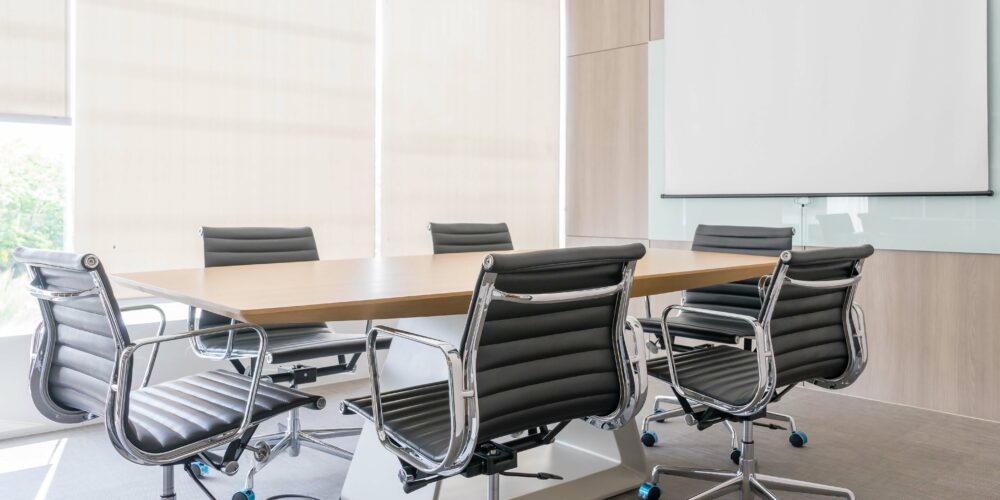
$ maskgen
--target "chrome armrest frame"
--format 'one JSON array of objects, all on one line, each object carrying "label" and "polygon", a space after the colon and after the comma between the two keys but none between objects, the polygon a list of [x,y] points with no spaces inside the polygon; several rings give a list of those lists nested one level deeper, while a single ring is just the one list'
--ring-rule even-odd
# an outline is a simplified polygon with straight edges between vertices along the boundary
[{"label": "chrome armrest frame", "polygon": [[852,385],[861,375],[865,369],[868,361],[868,348],[865,319],[864,313],[860,305],[854,302],[855,294],[861,278],[864,261],[859,261],[856,267],[854,276],[837,282],[825,282],[832,283],[828,286],[820,286],[812,282],[803,282],[792,280],[791,282],[797,285],[815,288],[846,288],[843,323],[846,327],[846,341],[849,352],[849,360],[845,371],[838,377],[831,379],[816,379],[809,382],[817,386],[829,389],[841,389]]},{"label": "chrome armrest frame", "polygon": [[669,346],[673,346],[667,319],[671,312],[676,311],[691,314],[698,314],[741,321],[746,323],[753,329],[756,348],[758,382],[754,395],[746,404],[735,405],[686,388],[678,375],[673,349],[665,349],[668,363],[672,386],[681,397],[712,407],[733,415],[752,415],[762,410],[770,400],[774,392],[777,379],[776,367],[770,337],[769,326],[750,316],[726,312],[679,305],[671,305],[666,308],[661,318],[663,331]]},{"label": "chrome armrest frame", "polygon": [[[616,430],[622,428],[640,412],[645,403],[648,388],[646,334],[637,318],[628,315],[622,323],[630,333],[627,339],[622,328],[615,335],[622,395],[619,407],[611,415],[586,417],[584,420],[591,425],[603,430]],[[623,297],[628,300],[627,292]]]},{"label": "chrome armrest frame", "polygon": [[222,326],[180,333],[172,335],[147,338],[132,343],[125,347],[120,354],[116,370],[110,389],[111,394],[106,412],[106,426],[115,447],[126,459],[144,465],[166,465],[174,463],[178,460],[203,452],[238,438],[246,432],[253,424],[253,411],[263,369],[262,362],[256,365],[252,374],[251,383],[241,422],[239,427],[165,452],[151,453],[141,449],[131,441],[127,432],[128,411],[132,390],[128,383],[131,379],[132,365],[131,360],[137,350],[147,345],[155,346],[164,342],[188,339],[203,335],[220,333],[233,329],[251,329],[257,334],[259,341],[259,355],[266,351],[267,338],[263,329],[257,325],[243,323],[234,325]]},{"label": "chrome armrest frame", "polygon": [[[122,313],[143,310],[150,310],[156,312],[159,317],[159,323],[155,337],[160,337],[164,334],[166,323],[166,316],[164,312],[160,307],[150,304],[122,307],[118,310]],[[141,383],[139,387],[145,387],[148,385],[151,375],[159,350],[160,344],[158,343],[153,345]]]},{"label": "chrome armrest frame", "polygon": [[[478,432],[478,405],[475,386],[467,387],[465,382],[468,378],[464,372],[462,356],[456,347],[447,342],[405,331],[383,326],[375,326],[367,333],[366,348],[370,374],[372,417],[378,439],[384,448],[425,474],[434,475],[452,475],[464,469],[471,458]],[[449,443],[443,459],[438,460],[406,445],[386,428],[382,409],[380,381],[376,345],[379,334],[414,342],[438,350],[443,354],[448,370],[450,421]]]},{"label": "chrome armrest frame", "polygon": [[[208,359],[217,360],[223,360],[238,359],[248,357],[257,357],[248,353],[242,352],[233,354],[235,337],[237,330],[233,329],[229,329],[225,352],[213,352],[202,343],[200,336],[192,337],[190,341],[192,349],[197,356]],[[194,306],[189,306],[188,313],[188,331],[194,331],[196,327],[197,308]],[[234,319],[230,319],[230,325],[235,325],[239,323]]]}]

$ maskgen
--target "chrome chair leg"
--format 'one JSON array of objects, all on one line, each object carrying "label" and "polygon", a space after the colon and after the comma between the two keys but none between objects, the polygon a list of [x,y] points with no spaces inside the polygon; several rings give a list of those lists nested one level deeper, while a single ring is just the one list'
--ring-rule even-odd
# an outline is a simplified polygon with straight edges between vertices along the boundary
[{"label": "chrome chair leg", "polygon": [[683,408],[678,408],[667,411],[655,412],[645,417],[642,426],[642,432],[648,432],[650,423],[655,422],[661,423],[671,418],[683,416],[685,415]]},{"label": "chrome chair leg", "polygon": [[488,476],[488,493],[487,500],[500,500],[500,474],[492,474]]},{"label": "chrome chair leg", "polygon": [[286,450],[290,445],[292,438],[291,436],[286,436],[271,448],[269,453],[262,457],[257,457],[254,466],[247,475],[244,485],[246,490],[252,490],[254,483],[254,477],[267,465],[276,457]]},{"label": "chrome chair leg", "polygon": [[777,496],[769,489],[819,495],[840,497],[854,500],[855,496],[849,489],[773,476],[758,473],[753,440],[753,429],[754,425],[752,421],[743,421],[742,426],[741,454],[737,470],[732,472],[715,470],[672,467],[658,465],[653,468],[649,481],[639,487],[639,496],[642,500],[659,498],[661,492],[658,483],[659,476],[665,475],[723,482],[704,493],[691,498],[691,500],[717,498],[731,492],[740,492],[740,498],[747,499],[757,496],[770,500],[776,500]]},{"label": "chrome chair leg", "polygon": [[658,481],[658,476],[665,475],[711,481],[727,481],[737,476],[736,472],[713,469],[707,469],[672,467],[658,465],[653,468],[650,482],[655,483]]},{"label": "chrome chair leg", "polygon": [[779,500],[777,496],[775,495],[760,483],[756,477],[752,477],[750,480],[751,486],[754,494],[767,500]]},{"label": "chrome chair leg", "polygon": [[794,419],[792,416],[785,414],[773,412],[768,412],[766,417],[763,419],[768,420],[772,420],[776,421],[785,422],[789,424],[790,432],[799,432]]},{"label": "chrome chair leg", "polygon": [[825,496],[830,496],[846,498],[853,500],[855,496],[849,489],[833,486],[761,474],[757,474],[755,477],[757,481],[765,487],[769,487],[776,490]]},{"label": "chrome chair leg", "polygon": [[739,439],[736,431],[734,427],[730,421],[727,420],[723,422],[728,431],[730,435],[732,449],[737,450],[739,449]]},{"label": "chrome chair leg", "polygon": [[172,500],[177,498],[175,491],[175,486],[174,465],[166,465],[161,466],[162,474],[162,489],[160,497],[162,499]]},{"label": "chrome chair leg", "polygon": [[690,500],[705,500],[719,498],[736,491],[740,490],[742,483],[742,478],[738,477],[734,477],[703,493],[690,498]]},{"label": "chrome chair leg", "polygon": [[315,438],[322,439],[328,439],[342,437],[359,436],[363,428],[357,427],[355,428],[329,429],[311,429],[303,431],[305,433],[310,435]]},{"label": "chrome chair leg", "polygon": [[312,436],[307,430],[299,435],[299,441],[301,446],[305,446],[312,449],[344,459],[349,460],[353,457],[353,453],[331,444],[325,442]]}]

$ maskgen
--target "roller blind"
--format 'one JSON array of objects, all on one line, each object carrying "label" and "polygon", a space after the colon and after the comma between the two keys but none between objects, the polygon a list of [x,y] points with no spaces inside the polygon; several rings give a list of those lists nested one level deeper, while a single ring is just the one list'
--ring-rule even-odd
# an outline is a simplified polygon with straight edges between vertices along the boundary
[{"label": "roller blind", "polygon": [[544,248],[558,245],[559,0],[426,0],[418,1],[387,1],[384,12],[382,198],[382,252],[388,255],[431,253],[432,249],[427,222],[508,222],[516,248]]},{"label": "roller blind", "polygon": [[113,272],[202,266],[199,226],[313,226],[322,259],[372,255],[374,241],[373,147],[374,133],[374,3],[369,0],[303,0],[278,2],[267,0],[80,0],[78,6],[78,103],[74,249],[99,253]]},{"label": "roller blind", "polygon": [[68,116],[67,61],[67,0],[0,0],[0,119],[7,115],[20,115],[63,118]]}]

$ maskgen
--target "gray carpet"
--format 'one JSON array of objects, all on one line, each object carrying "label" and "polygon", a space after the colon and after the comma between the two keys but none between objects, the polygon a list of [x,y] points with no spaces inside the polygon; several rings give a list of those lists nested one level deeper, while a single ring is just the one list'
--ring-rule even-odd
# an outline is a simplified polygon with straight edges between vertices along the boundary
[{"label": "gray carpet", "polygon": [[[859,499],[1000,499],[1000,424],[981,421],[807,390],[796,390],[779,405],[780,410],[795,416],[801,429],[809,433],[809,445],[799,450],[788,445],[786,431],[761,429],[756,430],[757,453],[762,472],[853,488]],[[84,500],[146,499],[158,497],[160,477],[158,468],[138,466],[124,460],[111,447],[101,425],[0,442],[0,460],[15,447],[31,457],[20,470],[0,471],[0,500],[34,500],[42,484],[50,477],[48,493],[41,498]],[[282,493],[301,493],[324,499],[337,499],[348,463],[307,449],[297,458],[279,457],[258,478],[256,491],[260,499]],[[663,463],[673,465],[730,468],[727,433],[719,427],[700,432],[679,421],[654,425],[662,440],[658,446],[648,450],[648,464]],[[304,412],[307,427],[357,426],[357,417],[340,417],[334,408],[341,395],[364,393],[366,384],[361,381],[322,388],[331,403],[326,410]],[[710,487],[711,483],[665,477],[661,483],[669,499],[685,499]],[[206,482],[220,500],[226,499],[242,486],[242,473],[232,479],[216,472]],[[180,471],[177,483],[181,500],[205,498]],[[59,441],[65,440],[64,450],[55,465],[45,465]],[[650,393],[663,392],[665,385],[653,381]],[[801,495],[784,494],[781,499],[809,498]],[[272,421],[260,432],[271,432],[276,424]],[[243,471],[249,470],[249,460],[244,458]],[[347,439],[339,441],[350,447],[354,444]],[[634,498],[634,492],[616,498]]]}]

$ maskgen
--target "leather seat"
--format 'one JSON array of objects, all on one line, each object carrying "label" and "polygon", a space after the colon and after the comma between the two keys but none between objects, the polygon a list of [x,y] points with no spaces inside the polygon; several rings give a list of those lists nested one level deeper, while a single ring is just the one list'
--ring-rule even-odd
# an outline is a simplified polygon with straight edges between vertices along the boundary
[{"label": "leather seat", "polygon": [[[443,381],[381,393],[382,407],[385,425],[394,435],[406,445],[434,458],[440,460],[446,451],[450,430],[449,396],[447,382]],[[366,396],[345,400],[340,409],[345,414],[357,413],[372,421],[371,396]]]},{"label": "leather seat", "polygon": [[[134,390],[128,410],[128,431],[132,441],[144,451],[152,453],[163,452],[238,428],[241,423],[251,383],[250,377],[227,371],[215,370]],[[324,398],[266,382],[260,382],[252,416],[255,423],[295,408],[309,405],[317,410],[325,406]]]},{"label": "leather seat", "polygon": [[[732,320],[702,315],[684,313],[668,318],[668,325],[671,336],[675,338],[680,337],[711,342],[731,344],[736,343],[739,337],[752,337],[754,333],[753,329],[746,322],[738,320]],[[660,318],[646,318],[639,320],[645,332],[660,335],[661,329]],[[697,304],[692,307],[699,307]]]},{"label": "leather seat", "polygon": [[[337,334],[328,329],[324,323],[310,324],[283,324],[263,326],[267,334],[267,351],[270,363],[278,364],[308,360],[323,357],[364,353],[366,348],[365,335],[355,334]],[[246,356],[256,353],[258,342],[257,336],[251,332],[241,332],[235,335],[233,346],[233,354]],[[225,353],[228,340],[228,332],[215,335],[203,336],[199,341],[201,349],[204,353],[217,354]],[[375,345],[379,349],[387,349],[392,339],[380,337]]]},{"label": "leather seat", "polygon": [[[745,404],[751,400],[756,390],[758,381],[756,353],[731,346],[711,346],[673,355],[682,387],[684,387],[734,405]],[[649,374],[669,384],[671,380],[668,361],[666,357],[647,360],[647,367]]]}]

